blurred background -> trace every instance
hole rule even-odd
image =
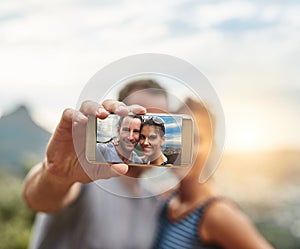
[[[300,114],[300,83],[298,75],[300,64],[300,2],[296,0],[238,1],[180,1],[136,1],[57,0],[51,1],[23,0],[0,0],[0,7],[0,171],[0,248],[27,248],[34,214],[26,209],[20,197],[22,182],[27,171],[43,157],[46,144],[65,107],[75,107],[80,93],[86,83],[99,69],[116,60],[129,55],[148,52],[169,54],[190,62],[207,77],[215,89],[223,105],[226,121],[226,145],[223,158],[215,176],[217,185],[223,194],[235,200],[250,217],[263,235],[277,248],[300,248]]]

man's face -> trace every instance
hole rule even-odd
[[[129,117],[131,116],[126,116],[123,120],[119,129],[119,144],[121,147],[123,151],[129,152],[133,151],[133,150],[138,143],[139,141],[139,137],[141,124],[141,120],[137,118]]]
[[[162,94],[154,94],[146,90],[141,90],[135,91],[129,94],[125,101],[127,105],[131,105],[136,104],[140,105],[146,108],[148,113],[164,113],[168,112],[168,100],[166,96]]]

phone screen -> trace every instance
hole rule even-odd
[[[183,118],[179,115],[155,114],[149,114],[145,115],[130,115],[123,117],[116,115],[110,115],[105,119],[96,119],[96,162],[121,163],[126,163],[130,165],[152,165],[165,166],[180,165],[183,141]]]

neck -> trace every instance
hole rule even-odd
[[[206,156],[202,156],[208,154],[204,152],[200,153],[199,154],[195,161],[193,166],[188,173],[182,180],[179,187],[179,193],[181,200],[185,200],[187,201],[199,198],[199,196],[203,197],[204,198],[209,196],[214,195],[213,185],[212,187],[211,181],[207,181],[204,183],[200,183],[199,181],[199,177],[203,168],[203,164],[204,166],[206,161]]]
[[[118,155],[123,162],[127,164],[131,161],[132,151],[126,151],[125,149],[125,151],[121,148],[123,147],[117,146],[115,146],[115,148],[117,152]]]
[[[187,184],[181,182],[180,186],[178,190],[179,197],[182,202],[192,202],[196,201],[200,199],[204,199],[213,195],[214,193],[209,183],[205,183],[201,184],[197,181],[197,182],[191,184],[191,182],[187,182]]]
[[[156,158],[152,161],[151,159],[151,164],[155,164],[160,165],[168,160],[167,159],[167,158],[161,151],[160,155],[154,157]]]

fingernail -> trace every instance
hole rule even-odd
[[[87,120],[87,117],[81,113],[79,113],[81,112],[77,113],[74,120],[78,122],[84,121]]]
[[[123,113],[127,114],[128,110],[128,108],[127,107],[123,105],[119,105],[116,109],[116,113],[122,114]]]
[[[109,114],[108,111],[101,107],[100,107],[97,109],[97,113],[98,115]]]

